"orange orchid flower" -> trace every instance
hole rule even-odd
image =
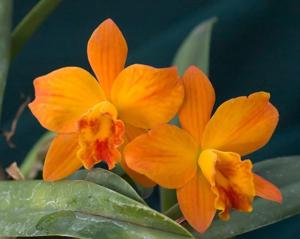
[[[43,176],[45,180],[57,180],[67,176],[83,166],[89,169],[101,161],[106,162],[111,170],[122,158],[118,148],[126,139],[126,142],[158,124],[166,123],[175,115],[183,101],[184,89],[175,67],[161,69],[139,64],[131,65],[124,69],[127,53],[127,44],[121,32],[117,26],[111,19],[107,19],[94,31],[88,42],[87,51],[88,59],[98,81],[89,73],[80,67],[64,67],[34,80],[35,94],[35,99],[29,106],[34,116],[38,119],[42,126],[57,133],[48,151],[44,165]],[[154,183],[145,177],[134,172],[127,167],[123,159],[122,164],[126,171],[144,185],[150,186]]]
[[[185,100],[179,112],[179,118],[183,129],[167,124],[163,124],[136,138],[127,145],[125,152],[125,160],[130,168],[148,177],[165,188],[176,189],[178,202],[183,215],[192,227],[202,233],[209,227],[217,210],[220,210],[219,217],[224,220],[229,219],[229,213],[231,208],[251,213],[253,199],[256,195],[266,199],[278,202],[282,201],[281,193],[276,186],[252,172],[252,164],[250,160],[241,160],[241,157],[255,151],[265,145],[269,140],[275,129],[278,122],[278,110],[269,102],[270,94],[263,92],[258,92],[246,97],[238,97],[225,102],[218,108],[211,118],[211,114],[215,100],[214,90],[208,78],[196,66],[192,66],[184,73],[183,80],[185,91]]]

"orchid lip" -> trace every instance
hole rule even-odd
[[[88,169],[92,168],[96,164],[102,161],[105,161],[110,169],[114,167],[117,162],[119,162],[121,155],[118,148],[123,142],[123,137],[125,130],[125,126],[123,122],[117,118],[117,111],[111,103],[107,101],[103,101],[96,105],[87,112],[80,120],[78,124],[79,126],[78,135],[79,133],[79,148],[77,152],[77,155],[82,162],[84,167]]]

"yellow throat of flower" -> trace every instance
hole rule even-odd
[[[121,156],[119,150],[117,149],[123,142],[123,137],[125,130],[125,126],[123,122],[117,118],[118,114],[116,108],[109,101],[104,101],[99,103],[93,107],[80,119],[79,124],[79,149],[77,155],[82,162],[85,168],[89,169],[101,161],[105,161],[110,169],[114,167],[117,161],[119,161]]]
[[[252,212],[252,202],[255,195],[255,190],[252,169],[252,164],[250,160],[241,160],[240,155],[232,152],[223,152],[221,151],[208,149],[203,151],[200,155],[198,163],[203,174],[209,183],[216,197],[215,200],[215,208],[221,211],[219,214],[220,218],[228,221],[231,208],[241,211],[248,212]]]

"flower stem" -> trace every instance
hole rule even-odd
[[[172,189],[167,189],[160,187],[160,201],[161,211],[164,212],[170,208],[175,204],[177,203],[176,195],[176,191]]]
[[[179,206],[176,202],[176,204],[169,208],[168,210],[164,211],[164,214],[174,220],[178,219],[178,218],[182,217],[182,214],[179,208]]]
[[[22,47],[31,36],[39,27],[53,11],[54,11],[61,1],[62,0],[40,0],[23,19],[17,26],[14,30],[12,34],[11,51],[11,58],[13,59],[17,54]]]

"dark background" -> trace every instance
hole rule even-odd
[[[216,90],[217,96],[217,105],[227,99],[260,90],[268,91],[272,93],[271,101],[278,107],[280,114],[280,121],[276,132],[269,145],[250,157],[255,161],[279,156],[300,154],[300,25],[300,0],[293,0],[197,0],[167,0],[163,1],[119,0],[109,1],[85,0],[64,0],[57,10],[53,13],[29,41],[11,64],[4,103],[4,109],[2,121],[2,127],[8,129],[15,114],[22,101],[21,95],[29,95],[33,97],[32,81],[36,76],[42,75],[60,67],[74,65],[83,67],[90,70],[86,55],[86,44],[90,35],[100,22],[109,17],[115,20],[121,29],[127,40],[129,48],[129,56],[127,64],[140,63],[161,67],[170,65],[177,49],[182,41],[192,28],[202,21],[216,15],[219,19],[213,31],[212,39],[210,69],[210,78]],[[44,131],[27,109],[20,119],[14,141],[18,147],[10,149],[4,140],[0,138],[1,163],[5,166],[14,161],[21,162],[32,145]],[[300,232],[296,225],[300,223],[300,216],[298,216],[244,235],[240,238],[296,238]],[[15,0],[13,21],[15,26],[37,1],[33,0]]]

